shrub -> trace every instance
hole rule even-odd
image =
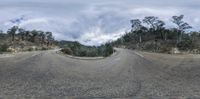
[[[69,46],[62,49],[61,52],[65,53],[66,54],[77,56],[84,57],[93,57],[102,56],[106,56],[104,57],[111,55],[113,52],[114,51],[112,45],[108,43],[107,44],[96,47],[94,46],[83,46],[85,45],[79,46]]]
[[[112,46],[112,45],[107,43],[106,45],[105,43],[105,46],[104,55],[102,55],[106,57],[112,54],[114,50]]]
[[[191,40],[184,40],[186,41],[182,41],[178,43],[177,47],[181,50],[188,50],[193,48],[193,44]]]
[[[87,51],[85,50],[80,50],[79,55],[80,56],[87,56]]]
[[[33,48],[28,48],[28,51],[33,51]]]
[[[65,48],[61,49],[61,53],[62,52],[66,54],[72,55],[73,51],[69,48]]]
[[[4,44],[0,45],[0,52],[6,52],[9,46],[7,44]]]
[[[87,52],[87,56],[92,57],[98,56],[98,52],[93,50],[91,50]]]
[[[42,47],[41,51],[42,50],[48,50],[48,48]]]

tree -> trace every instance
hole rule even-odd
[[[157,33],[160,34],[160,38],[164,40],[166,39],[165,35],[166,37],[166,33],[164,33],[165,31],[165,26],[164,28],[165,22],[161,20],[156,20],[155,24],[156,30]],[[159,36],[158,35],[158,37],[159,37]]]
[[[172,22],[178,26],[178,33],[177,42],[178,44],[181,40],[182,42],[182,37],[185,30],[192,28],[189,24],[183,21],[184,15],[179,15],[181,16],[172,16]]]
[[[140,29],[142,25],[141,24],[142,22],[138,19],[134,19],[130,21],[131,23],[131,27],[132,27],[131,31],[136,31],[140,30]]]
[[[145,23],[148,25],[150,25],[150,29],[151,28],[154,30],[156,30],[156,28],[155,24],[157,23],[158,17],[152,16],[148,16],[144,18],[143,21]]]
[[[25,29],[21,28],[18,29],[19,33],[18,33],[20,36],[22,41],[26,40],[25,39],[25,35],[26,33]]]
[[[151,32],[153,36],[154,34],[155,39],[161,38],[164,39],[164,33],[163,35],[165,22],[161,20],[158,19],[160,18],[153,16],[148,16],[144,18],[143,21],[145,24],[149,25],[150,29],[149,30],[150,34]]]
[[[143,31],[142,31],[144,28],[144,26],[142,26],[142,22],[138,19],[134,19],[132,20],[131,21],[131,27],[132,27],[131,31],[136,33],[138,35],[139,39],[139,43],[143,42],[142,41],[142,35]]]
[[[43,44],[44,44],[45,38],[46,35],[45,35],[43,31],[40,31],[39,33],[40,39],[40,43]]]
[[[31,35],[30,31],[25,31],[25,39],[26,41],[30,41],[30,33]]]
[[[18,26],[13,26],[12,28],[7,31],[7,32],[11,37],[11,41],[13,42],[15,40],[15,36],[18,29]]]
[[[38,31],[34,30],[32,32],[31,30],[32,38],[32,42],[37,42],[35,41],[36,39],[37,34],[38,36]]]
[[[5,33],[4,35],[2,30],[0,30],[0,39],[5,37]]]
[[[46,32],[47,42],[48,40],[47,46],[48,46],[53,43],[51,42],[55,40],[54,39],[52,33],[53,32]]]
[[[114,51],[114,50],[111,44],[110,43],[106,43],[105,45],[104,56],[108,56],[112,54]]]
[[[0,52],[6,52],[9,46],[6,44],[0,44]]]

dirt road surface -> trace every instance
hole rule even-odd
[[[0,57],[0,99],[68,99],[72,99],[76,98],[81,99],[104,98],[108,99],[112,98],[135,99],[172,99],[170,98],[179,99],[196,99],[200,98],[200,59],[199,55],[173,55],[157,54],[133,51],[125,49],[117,49],[117,52],[113,55],[109,57],[103,59],[93,60],[83,60],[71,58],[61,54],[56,53],[56,51],[50,51],[34,52],[24,53],[13,55],[9,57]]]

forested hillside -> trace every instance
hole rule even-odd
[[[113,45],[117,47],[124,47],[132,49],[144,50],[149,51],[167,53],[173,53],[173,50],[176,49],[183,52],[194,53],[199,53],[200,51],[200,33],[195,31],[189,31],[189,29],[193,28],[186,22],[184,21],[184,15],[179,15],[181,16],[172,16],[171,21],[176,27],[172,28],[165,27],[166,23],[165,22],[154,16],[148,16],[143,19],[144,20],[137,19],[133,19],[129,22],[131,22],[131,31],[128,32],[116,41],[112,42]]]
[[[54,42],[55,42],[54,38],[51,32],[47,32],[35,30],[26,30],[17,26],[12,26],[14,27],[10,28],[5,34],[2,30],[0,33],[0,52],[4,52],[7,51],[11,52],[22,51],[42,50],[50,49],[55,46]]]
[[[109,43],[103,44],[100,46],[87,46],[83,45],[76,41],[75,42],[69,41],[60,41],[57,43],[59,47],[60,46],[62,49],[61,51],[66,54],[77,56],[92,57],[103,56],[105,57],[111,55],[114,51],[113,47]]]
[[[13,27],[9,29],[6,33],[3,33],[3,31],[0,31],[0,53],[5,52],[17,52],[28,51],[45,50],[52,49],[58,47],[62,48],[62,50],[61,51],[66,54],[77,56],[95,57],[96,56],[107,56],[111,55],[114,51],[113,47],[109,43],[101,45],[102,46],[87,46],[83,45],[76,41],[75,42],[69,41],[56,41],[53,36],[52,32],[47,32],[35,30],[26,30],[17,26],[13,26]]]

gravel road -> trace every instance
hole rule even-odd
[[[111,98],[136,99],[200,99],[200,57],[197,55],[172,55],[158,54],[139,52],[134,51],[125,49],[117,49],[117,53],[109,57],[103,59],[95,60],[83,60],[71,58],[61,54],[56,53],[56,51],[48,51],[36,52],[22,53],[9,57],[0,57],[0,99],[83,99],[104,98],[109,99]]]

